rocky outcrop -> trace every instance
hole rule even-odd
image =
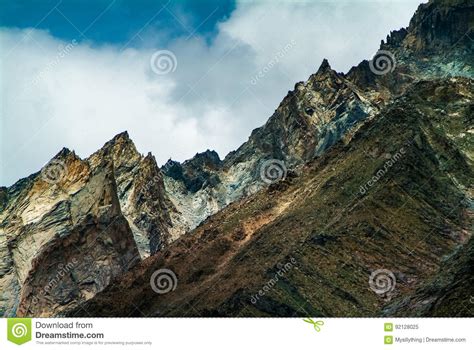
[[[19,181],[7,190],[8,201],[0,214],[0,250],[2,266],[0,270],[0,283],[2,291],[0,309],[3,315],[15,315],[18,306],[21,289],[27,276],[33,267],[32,262],[35,256],[40,255],[43,247],[57,235],[65,234],[70,226],[65,201],[84,186],[90,175],[90,170],[88,165],[67,149],[63,150],[55,156],[50,163],[43,168],[41,172]],[[68,175],[64,174],[64,169],[68,169]]]
[[[462,76],[472,78],[474,69],[472,30],[474,26],[474,8],[471,2],[467,0],[434,0],[420,6],[412,18],[408,27],[393,31],[387,36],[386,40],[381,42],[380,51],[369,61],[364,61],[349,71],[345,77],[374,97],[376,101],[387,101],[405,92],[408,87],[415,81],[426,80],[451,76]]]
[[[474,239],[471,238],[468,243],[458,246],[453,253],[447,256],[442,263],[439,270],[433,277],[421,286],[411,295],[395,302],[384,308],[383,313],[384,317],[396,317],[400,316],[409,317],[440,317],[447,316],[472,317],[474,314]]]
[[[474,4],[468,0],[436,0],[421,5],[411,20],[407,30],[407,34],[402,43],[403,45],[417,53],[425,52],[438,53],[443,50],[449,51],[456,47],[464,50],[468,49],[472,50],[473,46],[472,40],[467,35],[472,34],[474,26]],[[392,37],[391,39],[396,42],[401,42],[401,40]]]
[[[427,300],[425,316],[473,316],[473,309],[466,307],[466,292],[472,279],[472,199],[474,165],[465,152],[472,148],[473,135],[465,135],[470,127],[474,86],[471,79],[456,78],[417,83],[357,130],[348,144],[338,143],[322,155],[307,163],[298,177],[289,178],[228,206],[206,220],[198,227],[134,268],[76,311],[79,315],[110,316],[124,315],[167,316],[300,317],[310,315],[325,317],[370,317],[386,315],[386,309],[396,301],[402,304],[396,316],[411,314],[410,305]],[[150,285],[154,280],[153,273],[164,268],[172,270],[176,277],[167,293],[157,294]],[[440,267],[444,270],[433,294],[427,293],[412,299],[424,282],[436,277]],[[379,279],[385,283],[370,283]]]
[[[89,299],[102,290],[112,281],[135,265],[140,259],[135,241],[127,221],[121,212],[112,164],[108,163],[100,167],[97,172],[93,172],[87,184],[78,192],[74,194],[67,200],[61,202],[28,233],[33,237],[53,223],[54,236],[45,242],[31,261],[29,270],[18,267],[17,272],[29,271],[26,278],[22,279],[21,295],[17,315],[22,317],[27,316],[49,316],[79,305],[84,301]],[[26,239],[22,235],[18,243],[9,243],[12,248]]]
[[[117,183],[117,192],[123,214],[128,221],[133,233],[141,256],[145,258],[159,250],[164,245],[172,241],[173,218],[178,214],[165,192],[162,174],[156,163],[155,159],[150,152],[145,158],[137,151],[127,132],[123,132],[108,142],[98,151],[89,157],[86,161],[95,169],[105,158],[112,162]]]
[[[0,282],[2,293],[0,301],[0,311],[2,315],[51,315],[77,305],[93,296],[139,261],[154,253],[171,240],[172,235],[173,215],[178,215],[165,192],[161,173],[152,154],[145,156],[140,155],[126,132],[118,135],[87,159],[83,160],[67,149],[63,149],[40,172],[18,182],[11,187],[2,191],[3,209],[0,215],[0,253],[2,262],[0,266]]]
[[[220,169],[222,163],[217,153],[214,151],[207,150],[206,152],[196,154],[196,156],[182,164],[181,163],[170,160],[162,167],[166,175],[174,180],[182,182],[185,186],[185,190],[191,193],[195,193],[200,190],[204,189],[209,186],[214,187],[219,183],[219,179],[216,174]]]
[[[194,228],[206,218],[233,202],[287,176],[298,172],[300,167],[306,162],[323,153],[341,139],[349,140],[351,135],[362,121],[374,115],[380,109],[364,92],[348,80],[342,74],[332,70],[327,60],[324,60],[317,73],[313,74],[307,81],[296,84],[295,89],[288,94],[264,126],[254,130],[247,141],[235,151],[229,153],[222,162],[216,153],[210,151],[200,154],[182,164],[170,160],[162,168],[165,175],[165,185],[170,198],[186,222],[183,226],[182,233]]]
[[[254,130],[246,143],[221,160],[216,152],[208,150],[181,164],[170,159],[160,170],[152,154],[140,155],[126,132],[118,135],[85,160],[65,148],[39,172],[0,191],[0,313],[4,315],[131,315],[137,304],[146,315],[280,315],[319,314],[329,316],[378,315],[383,308],[405,312],[416,303],[415,290],[423,296],[422,284],[442,265],[440,258],[469,241],[471,219],[465,219],[466,202],[472,201],[472,113],[473,43],[469,36],[473,23],[473,5],[465,0],[440,0],[421,5],[407,28],[391,32],[375,57],[352,68],[346,75],[333,70],[326,59],[308,81],[296,83],[263,127]],[[390,266],[399,282],[397,291],[381,299],[366,286],[367,273],[385,266]],[[179,286],[175,293],[157,298],[149,286],[151,274],[163,266],[171,268],[178,276]],[[249,300],[287,258],[300,264],[257,304]],[[401,304],[386,304],[392,299],[402,300]],[[321,295],[309,295],[316,288]]]
[[[398,96],[404,93],[414,82],[425,79],[431,80],[448,76],[464,76],[470,78],[474,77],[473,42],[467,35],[473,27],[473,5],[464,0],[440,0],[421,5],[412,19],[408,28],[392,31],[380,45],[380,51],[369,61],[365,60],[345,74],[332,70],[328,61],[324,59],[317,72],[306,81],[297,83],[284,99],[265,125],[253,131],[247,142],[220,161],[218,156],[209,151],[181,164],[171,161],[164,166],[165,184],[171,200],[182,214],[182,223],[176,225],[179,235],[195,227],[207,217],[217,212],[232,202],[257,191],[269,183],[261,177],[270,169],[277,173],[277,177],[285,176],[288,171],[298,172],[300,167],[315,156],[319,156],[339,141],[348,142],[357,129]],[[201,163],[207,156],[212,166],[203,167]]]

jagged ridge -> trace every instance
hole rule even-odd
[[[296,239],[303,239],[303,221],[290,219],[305,214],[311,225],[319,224],[334,214],[331,209],[347,199],[346,172],[357,174],[358,167],[350,158],[362,157],[361,153],[353,153],[352,145],[372,141],[377,145],[365,151],[378,155],[368,168],[360,170],[361,177],[380,163],[379,139],[366,130],[381,117],[389,130],[386,115],[403,120],[392,108],[393,100],[402,111],[408,95],[415,104],[413,91],[407,95],[415,82],[451,76],[473,77],[472,42],[469,35],[473,22],[472,6],[468,1],[433,1],[419,7],[408,28],[392,32],[380,46],[397,59],[389,74],[374,74],[371,67],[375,60],[362,62],[346,74],[335,72],[325,59],[317,72],[305,82],[297,83],[264,126],[253,131],[247,142],[221,160],[215,152],[207,151],[182,164],[170,161],[160,170],[152,155],[140,156],[126,132],[118,135],[85,161],[65,148],[53,159],[66,167],[68,175],[52,184],[43,179],[44,170],[0,191],[0,252],[2,259],[0,278],[3,293],[0,305],[3,315],[27,315],[67,313],[79,303],[92,298],[88,305],[117,316],[131,305],[127,302],[104,311],[108,296],[122,297],[115,285],[106,286],[137,263],[136,252],[143,259],[158,252],[121,279],[120,286],[134,284],[133,296],[156,312],[180,315],[183,308],[160,305],[167,297],[156,302],[148,289],[149,269],[174,262],[173,257],[181,257],[175,268],[189,288],[189,293],[176,293],[174,301],[187,300],[197,305],[201,313],[218,314],[278,314],[285,315],[297,313],[294,304],[273,295],[258,307],[241,307],[255,283],[262,283],[260,277],[249,281],[249,290],[236,290],[231,287],[247,280],[243,268],[254,272],[254,264],[232,265],[232,260],[252,251],[265,257],[264,267],[276,262],[275,247],[288,251],[292,245],[284,234],[297,227]],[[454,201],[447,205],[459,215],[459,209],[453,204],[464,195],[469,184],[463,175],[472,173],[472,126],[464,117],[472,114],[472,105],[458,123],[450,111],[448,124],[438,123],[438,127],[454,130],[459,134],[421,130],[431,123],[420,111],[415,113],[426,125],[417,124],[401,125],[420,130],[413,134],[418,144],[431,146],[403,165],[408,169],[419,160],[440,176],[434,191],[439,190]],[[106,260],[113,267],[87,281],[74,278],[49,301],[43,298],[42,285],[54,278],[52,269],[41,276],[38,267],[58,258],[57,252],[47,247],[58,247],[66,236],[77,237],[78,233],[93,240],[109,241],[95,222],[96,230],[87,230],[91,217],[117,227],[125,238],[125,248],[113,244],[98,252],[93,261],[80,261],[78,269],[90,268],[107,256],[116,257],[116,249],[126,249],[118,255],[131,255],[131,259]],[[365,293],[350,288],[362,274],[343,279],[329,271],[325,276],[313,271],[308,275],[317,276],[330,285],[320,285],[327,294],[347,298],[346,302],[328,296],[321,305],[312,299],[304,310],[330,315],[335,314],[334,307],[349,315],[353,307],[363,307],[360,311],[371,315],[381,307]],[[437,221],[432,228],[458,232],[463,223],[444,212],[445,203],[431,200],[425,193],[413,193],[411,180],[398,172],[406,192],[421,201],[415,213],[407,213],[418,225],[435,212],[422,203],[428,203],[450,222],[443,226]],[[108,173],[109,198],[117,198],[118,203],[108,215],[96,210],[104,206],[102,192],[94,190],[82,198],[87,207],[77,220],[74,202],[95,180],[101,171]],[[261,180],[260,167],[267,159],[278,159],[288,168],[287,180],[269,187]],[[434,90],[424,87],[425,99],[440,97],[449,100],[448,90],[460,94],[463,86],[471,87],[470,82],[456,82],[457,89],[450,90],[448,80],[442,80]],[[359,210],[352,223],[341,221],[357,230],[367,225],[369,231],[386,230],[382,215],[374,222],[365,217],[367,213]],[[282,290],[296,300],[306,300],[307,290],[295,290],[295,286],[303,283],[304,273],[292,281],[287,281]],[[318,232],[308,239],[323,247],[329,242],[346,243],[338,232]],[[446,252],[461,241],[461,234],[433,241],[438,253]],[[203,288],[208,282],[223,277],[230,281],[204,299]],[[428,246],[416,251],[428,266],[438,266],[438,257],[429,256]],[[264,248],[249,244],[264,231],[269,240]],[[407,281],[402,285],[401,294],[411,293],[418,284]],[[413,267],[416,276],[424,279],[434,271]],[[368,269],[370,259],[359,255],[357,266]],[[309,260],[313,251],[297,252],[299,260]],[[374,207],[394,205],[377,196]],[[187,254],[192,246],[199,253],[193,262]],[[417,101],[416,106],[426,112],[432,107]],[[377,256],[378,250],[371,246],[364,254]],[[288,205],[295,205],[293,196],[303,201],[289,211]],[[455,177],[449,181],[440,175],[444,171]],[[29,301],[34,294],[42,297],[34,304]],[[376,129],[389,139],[395,135]],[[401,271],[399,276],[403,281],[409,270]],[[364,141],[358,140],[363,130],[367,133]],[[452,164],[446,160],[447,155],[456,157]],[[282,231],[272,225],[283,225],[287,231]],[[446,112],[441,104],[436,112]],[[197,227],[188,237],[182,235]],[[313,217],[314,209],[322,212]],[[60,258],[72,259],[72,254]],[[277,194],[278,199],[267,198]],[[21,291],[22,298],[15,297]]]

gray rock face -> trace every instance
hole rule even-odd
[[[375,317],[385,315],[404,317],[414,315],[449,317],[473,315],[465,293],[472,290],[472,262],[474,255],[472,240],[472,182],[474,167],[468,153],[472,154],[474,135],[466,133],[472,125],[473,80],[464,78],[447,78],[416,83],[404,94],[358,130],[347,145],[338,144],[323,155],[306,164],[298,177],[285,180],[223,209],[177,241],[138,265],[83,305],[77,314],[115,317],[123,315],[158,317],[253,317],[257,316],[290,317],[318,314],[324,317]],[[173,270],[178,278],[176,289],[158,297],[149,284],[155,272],[165,266]],[[394,276],[387,289],[376,288],[373,275],[381,273]],[[389,164],[391,168],[361,194],[360,188]],[[286,271],[283,266],[290,262],[296,265]],[[262,289],[273,278],[276,282],[271,287]],[[440,277],[420,289],[423,284],[436,276]],[[459,249],[470,240],[466,249]],[[437,268],[444,265],[440,275]]]
[[[0,284],[2,292],[0,299],[0,313],[5,316],[20,315],[53,315],[90,298],[105,287],[115,278],[144,258],[157,251],[170,240],[171,217],[178,214],[165,194],[161,174],[153,155],[141,156],[126,133],[121,133],[86,160],[81,159],[67,149],[63,150],[39,172],[2,191],[4,200],[0,220]]]
[[[182,214],[182,233],[195,227],[206,218],[234,201],[257,191],[269,183],[261,175],[266,173],[268,166],[278,176],[289,171],[298,173],[301,166],[316,156],[320,156],[338,142],[349,142],[358,129],[398,96],[404,93],[410,85],[419,80],[430,80],[451,76],[473,77],[474,65],[473,41],[467,35],[474,25],[473,4],[464,0],[440,0],[421,5],[412,19],[408,28],[392,31],[381,44],[379,53],[370,61],[365,60],[345,74],[333,71],[328,61],[324,60],[317,72],[306,81],[297,83],[284,99],[264,126],[254,130],[248,140],[237,150],[228,154],[222,162],[208,151],[182,164],[170,161],[163,168],[165,175],[165,184],[171,200]],[[206,157],[212,166],[205,165],[201,160]]]
[[[178,214],[165,193],[162,174],[156,163],[155,159],[150,153],[145,157],[139,154],[126,132],[116,136],[97,152],[90,156],[87,160],[93,168],[106,158],[114,164],[114,172],[117,183],[117,193],[120,203],[121,209],[131,228],[141,256],[145,258],[157,251],[171,240],[172,220]]]
[[[70,226],[69,206],[64,202],[71,196],[82,188],[88,180],[90,173],[89,166],[68,150],[64,149],[50,163],[51,167],[58,165],[58,172],[67,167],[70,171],[67,177],[47,172],[48,166],[44,168],[45,172],[33,174],[28,178],[21,180],[6,191],[7,202],[0,214],[0,251],[2,266],[0,270],[0,284],[2,293],[0,297],[0,314],[7,316],[15,315],[19,302],[19,294],[24,285],[25,280],[32,269],[34,259],[41,254],[42,248],[57,236],[67,233]]]
[[[253,131],[247,142],[221,160],[216,152],[208,150],[181,164],[171,160],[160,169],[151,153],[145,156],[138,152],[126,132],[119,134],[84,161],[65,148],[39,172],[19,181],[9,188],[0,187],[0,315],[51,315],[62,314],[88,300],[140,261],[154,254],[199,225],[207,218],[232,203],[288,177],[297,177],[308,162],[327,153],[337,142],[349,143],[357,131],[419,80],[431,80],[451,75],[473,78],[473,42],[466,34],[473,25],[473,5],[467,0],[443,0],[421,5],[407,28],[392,32],[379,48],[390,55],[384,65],[378,66],[376,57],[370,61],[364,61],[345,74],[332,70],[327,59],[323,61],[318,71],[306,81],[297,83],[263,126]]]
[[[444,49],[452,49],[454,48],[472,50],[474,43],[465,35],[471,33],[474,26],[474,4],[469,0],[436,0],[421,5],[411,20],[408,29],[408,34],[406,39],[403,44],[416,52],[426,51],[430,51],[438,53]]]
[[[421,80],[430,80],[438,78],[458,76],[472,78],[474,65],[472,30],[474,26],[474,6],[470,0],[437,0],[421,4],[412,18],[408,27],[393,31],[387,37],[380,45],[381,54],[376,56],[370,61],[363,61],[348,72],[347,78],[380,101],[386,102],[405,92],[408,86],[414,82]],[[386,63],[390,69],[390,74],[374,74],[370,69],[371,63],[377,67],[377,61],[379,65],[379,71],[383,71]]]
[[[85,186],[67,201],[62,201],[42,222],[32,234],[53,223],[56,234],[41,247],[40,251],[31,262],[31,268],[23,282],[17,316],[47,316],[57,314],[93,297],[96,293],[102,290],[115,278],[127,271],[141,259],[130,228],[127,221],[121,212],[112,166],[109,165],[93,174]],[[57,226],[58,221],[64,223],[62,227]]]
[[[180,211],[185,222],[182,233],[197,226],[206,218],[231,203],[285,177],[290,173],[297,173],[303,164],[317,155],[321,154],[356,128],[359,122],[374,115],[379,109],[361,90],[342,75],[334,71],[325,59],[318,71],[305,82],[296,84],[295,89],[288,94],[264,126],[254,130],[248,140],[237,150],[228,154],[222,162],[215,152],[207,151],[182,164],[170,160],[162,169],[165,175],[165,185],[170,198],[176,208]]]

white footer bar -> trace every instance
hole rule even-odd
[[[19,349],[42,349],[46,350],[65,349],[190,349],[194,348],[219,349],[339,349],[436,349],[457,350],[474,348],[473,318],[395,318],[391,319],[375,318],[313,318],[304,320],[300,318],[125,318],[102,318],[38,319],[0,319],[0,349]]]

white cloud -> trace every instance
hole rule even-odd
[[[334,69],[344,71],[375,52],[380,42],[390,30],[406,26],[419,2],[418,1],[386,1],[329,3],[325,2],[239,2],[236,9],[226,21],[219,24],[218,34],[210,45],[203,38],[177,39],[166,47],[121,49],[113,46],[91,46],[88,42],[70,43],[58,40],[45,31],[33,30],[19,30],[4,28],[0,30],[2,97],[1,162],[0,184],[9,185],[18,179],[36,171],[64,146],[74,150],[81,156],[87,156],[120,131],[127,130],[141,152],[152,151],[161,164],[170,157],[182,161],[208,148],[217,150],[222,157],[245,141],[252,130],[265,122],[287,92],[298,81],[303,80],[316,71],[323,58],[327,56]],[[150,58],[157,49],[168,49],[176,55],[178,63],[176,71],[165,75],[156,75],[150,67]],[[264,70],[256,83],[251,80]]]

